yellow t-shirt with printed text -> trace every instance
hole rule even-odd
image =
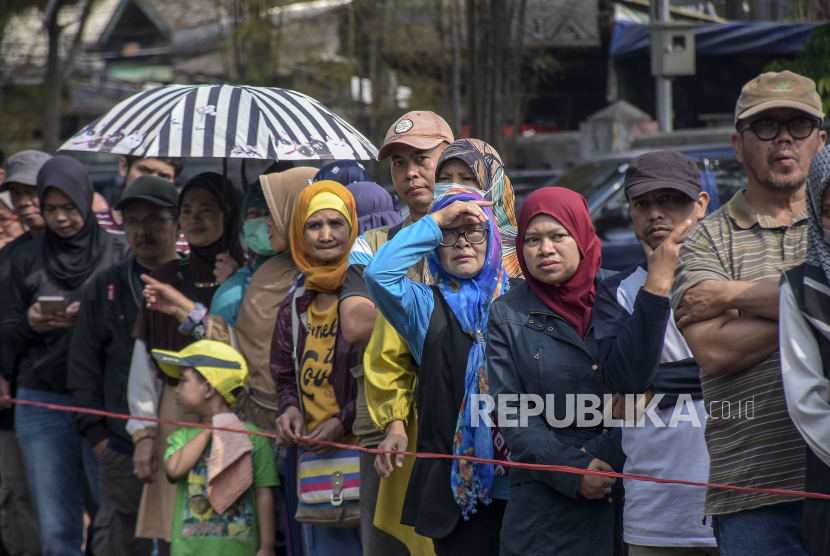
[[[333,303],[324,311],[318,311],[316,298],[308,306],[305,348],[300,365],[300,388],[303,398],[307,431],[310,433],[340,410],[331,380],[335,343],[339,323],[338,316],[338,302]]]

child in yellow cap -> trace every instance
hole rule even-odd
[[[279,484],[271,443],[265,437],[184,426],[170,435],[164,459],[169,481],[178,483],[177,499],[173,522],[171,556],[273,556],[275,548],[275,525],[273,488]],[[258,428],[248,423],[242,423],[229,409],[244,388],[248,378],[247,365],[241,354],[227,344],[210,340],[203,340],[194,343],[179,352],[153,350],[152,354],[165,374],[180,380],[176,392],[176,400],[184,412],[199,415],[203,424],[259,432]]]

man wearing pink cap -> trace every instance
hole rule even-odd
[[[430,111],[413,111],[404,115],[389,128],[384,143],[379,152],[379,160],[391,158],[391,177],[398,196],[409,208],[409,217],[400,225],[390,229],[389,234],[393,235],[402,228],[410,225],[426,215],[433,200],[436,165],[445,147],[454,141],[452,131],[444,119]],[[341,297],[341,318],[345,340],[355,345],[368,345],[378,312],[363,281],[363,270],[379,245],[373,247],[366,241],[371,238],[368,233],[360,236],[352,249],[349,260],[350,265]],[[425,266],[422,262],[420,270],[422,276]]]
[[[433,199],[436,165],[443,151],[454,139],[450,126],[438,115],[428,111],[413,111],[402,116],[390,127],[379,153],[379,160],[391,158],[391,175],[398,197],[409,207],[409,215],[403,223],[391,228],[384,227],[369,231],[359,236],[350,253],[346,280],[342,290],[340,307],[341,323],[344,338],[352,344],[367,346],[375,330],[382,331],[390,327],[376,326],[378,311],[363,280],[363,270],[379,247],[401,229],[412,224],[427,214]],[[409,536],[396,535],[400,540],[374,526],[375,511],[380,485],[380,478],[374,468],[374,455],[361,453],[360,468],[361,492],[361,532],[365,555],[401,556],[421,553],[421,545],[411,543]],[[359,446],[375,448],[385,439],[372,420],[364,391],[363,366],[358,366],[354,371],[358,384],[358,400],[353,430],[359,437]],[[430,275],[423,260],[411,269],[409,275],[412,280],[423,281]],[[369,356],[362,359],[368,372],[385,372],[374,366]],[[397,336],[401,350],[407,351],[407,344]],[[395,373],[413,372],[408,368],[390,370]]]

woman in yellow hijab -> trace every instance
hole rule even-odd
[[[335,181],[319,181],[303,190],[297,202],[291,224],[291,251],[295,262],[305,277],[305,285],[306,289],[329,294],[342,287],[348,263],[348,254],[358,234],[357,217],[354,198],[345,187]]]
[[[310,438],[352,444],[357,444],[351,430],[354,422],[357,388],[350,369],[358,364],[360,348],[345,341],[340,331],[338,311],[340,293],[348,264],[348,254],[358,234],[357,217],[354,198],[345,187],[335,181],[319,181],[303,190],[298,199],[290,225],[290,250],[295,263],[302,273],[296,284],[298,291],[287,296],[280,307],[271,346],[271,370],[278,396],[277,442],[281,446],[297,446],[296,437],[304,434]],[[357,528],[334,528],[302,524],[307,556],[330,554],[362,555],[362,548]],[[317,444],[306,444],[298,448],[322,456],[331,451],[329,447]],[[298,333],[295,343],[292,325],[292,314],[296,311]],[[299,367],[295,371],[295,353]]]

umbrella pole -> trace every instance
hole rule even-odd
[[[223,178],[226,179],[228,178],[228,158],[224,156],[223,161]],[[229,245],[227,237],[227,233],[223,233],[223,253],[229,251]],[[227,199],[223,199],[223,203],[224,203],[226,207],[228,206]]]
[[[243,158],[241,161],[241,180],[244,194],[248,192],[248,185],[249,185],[246,173],[246,163],[247,159]]]

